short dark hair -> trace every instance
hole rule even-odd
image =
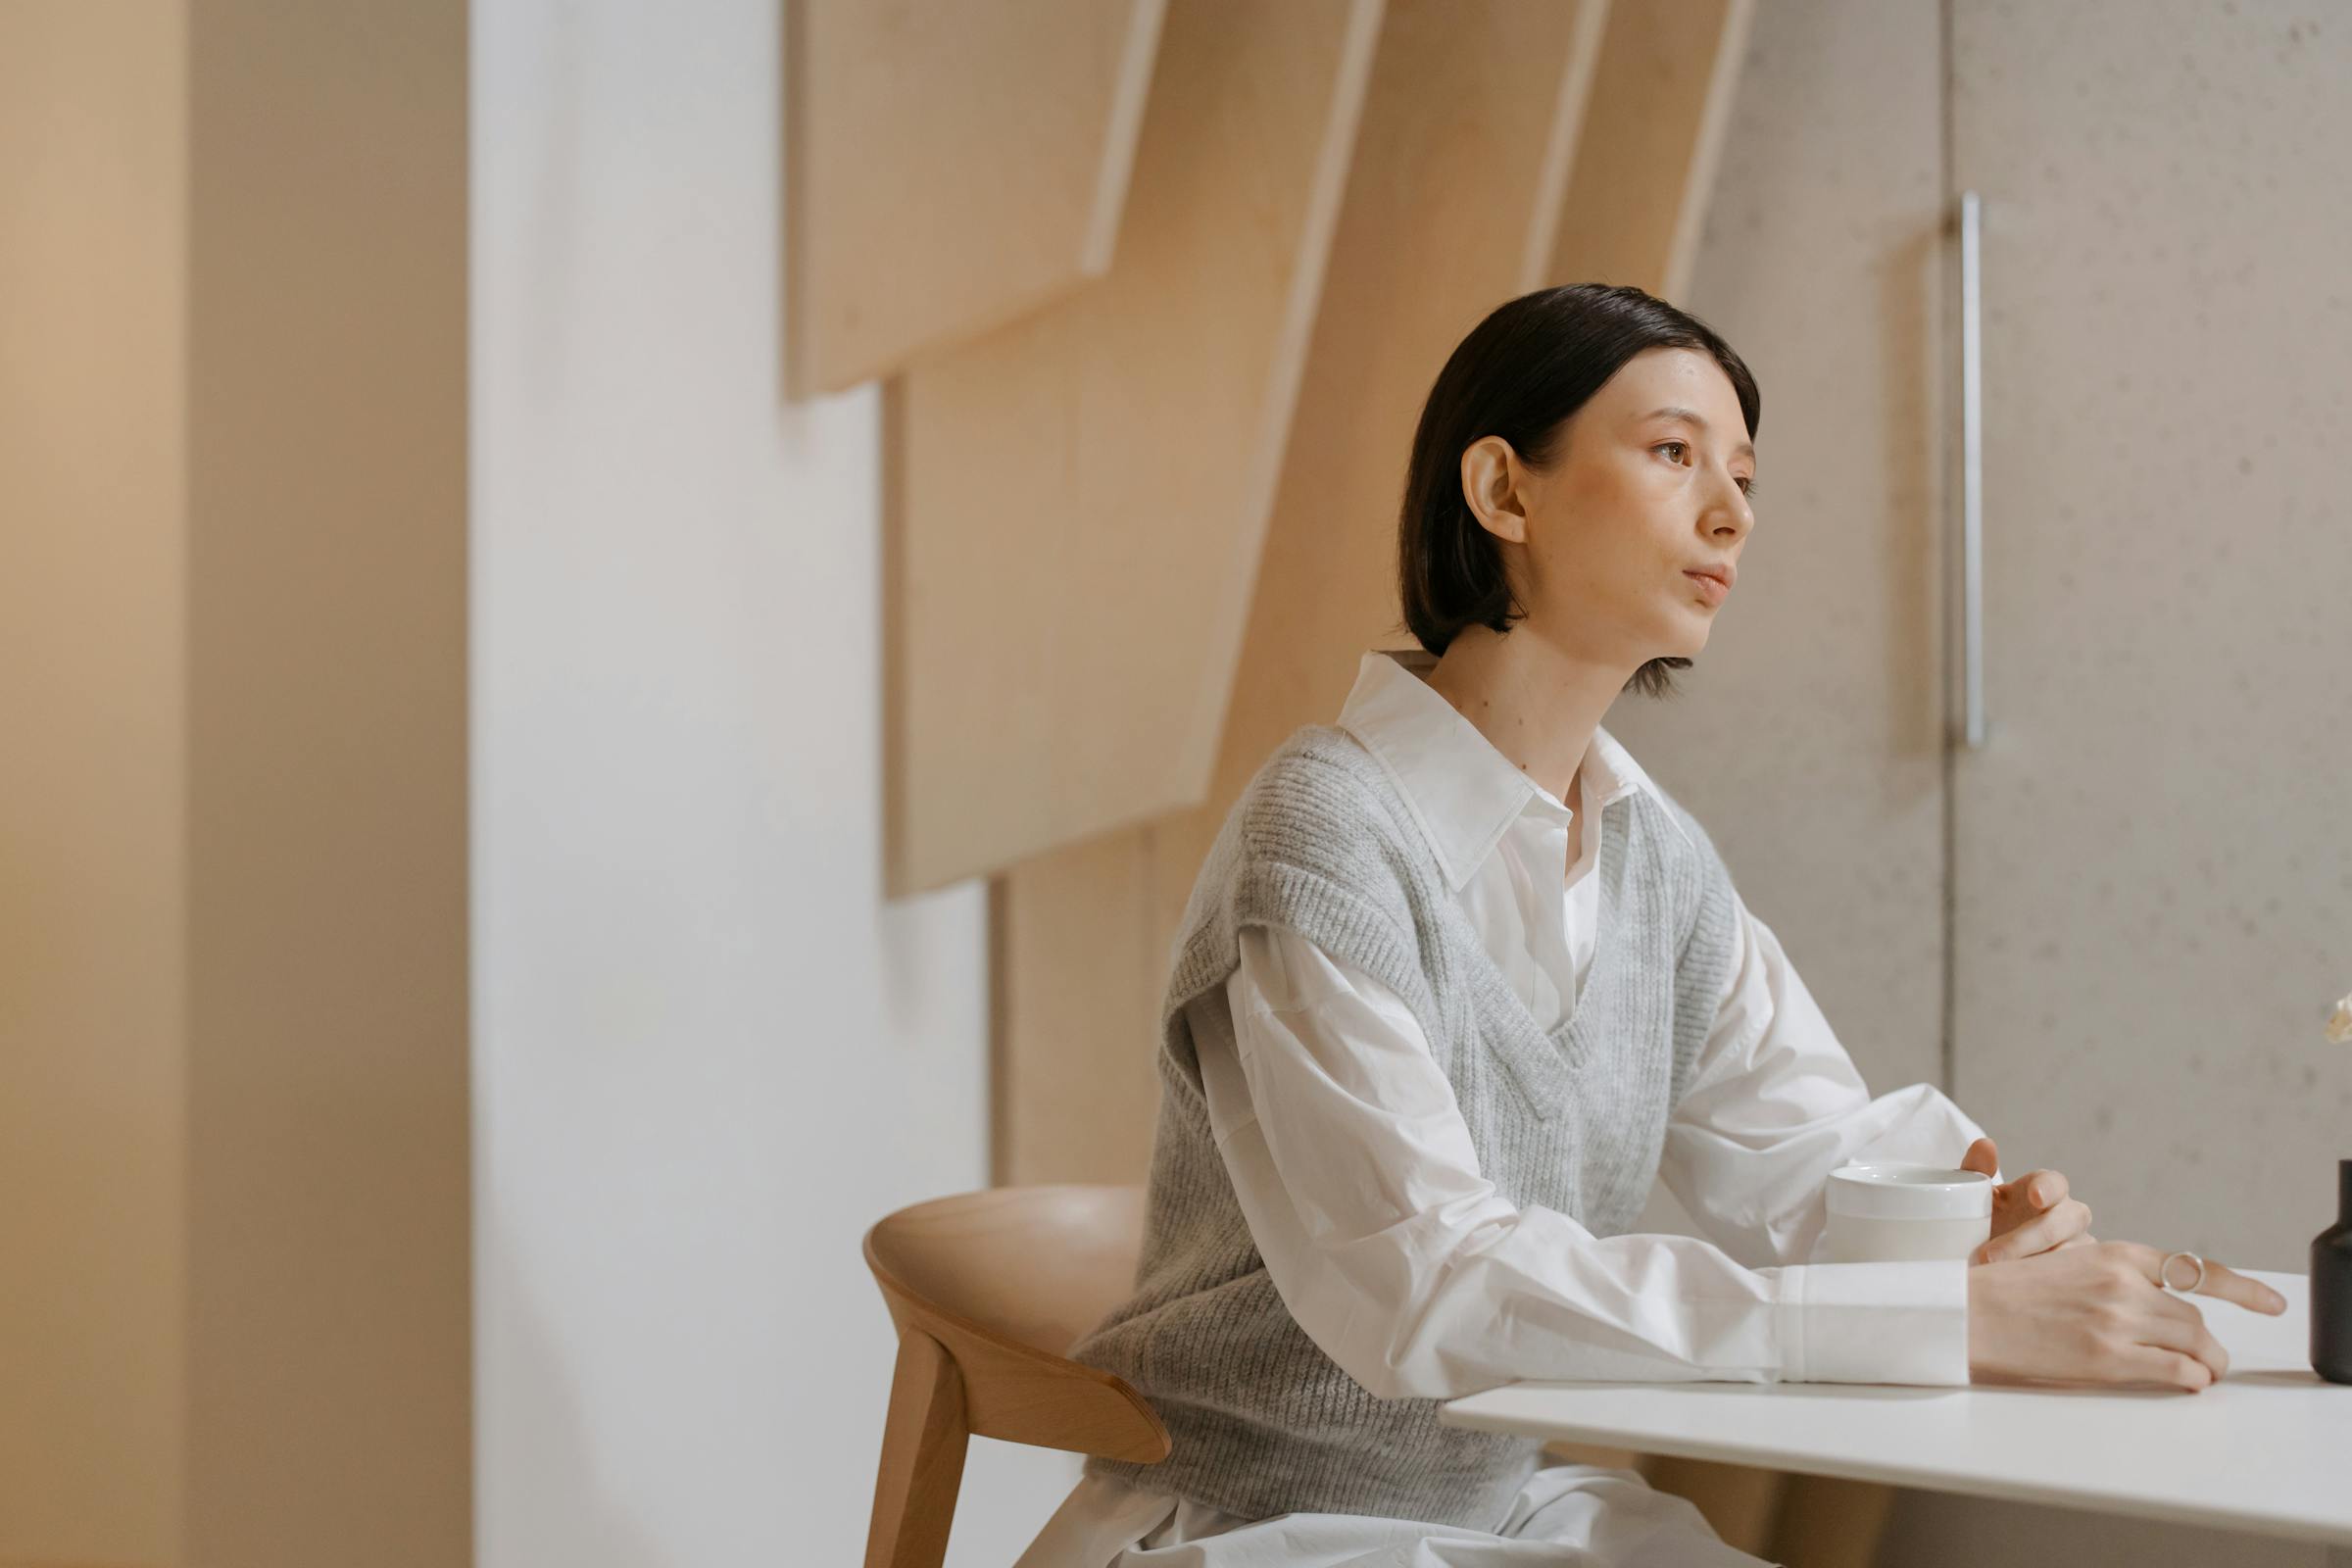
[[[1510,593],[1498,541],[1480,524],[1461,492],[1460,459],[1467,446],[1489,435],[1500,436],[1529,464],[1540,468],[1554,461],[1563,424],[1635,355],[1655,347],[1681,347],[1708,354],[1726,371],[1738,396],[1751,441],[1760,419],[1760,398],[1752,375],[1738,354],[1706,323],[1637,287],[1582,283],[1529,292],[1494,309],[1457,346],[1434,381],[1415,431],[1399,516],[1397,555],[1404,624],[1426,651],[1442,655],[1457,633],[1474,622],[1503,633],[1526,613]],[[1625,688],[1659,697],[1675,690],[1670,670],[1690,666],[1687,658],[1665,657],[1645,662]]]

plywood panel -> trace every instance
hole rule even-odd
[[[997,1183],[1141,1182],[1147,1175],[1158,1083],[1152,1043],[1166,971],[1165,954],[1154,944],[1154,912],[1163,901],[1152,880],[1158,869],[1152,838],[1133,828],[1039,858],[992,881],[990,932],[994,1011],[992,1177]]]
[[[1349,152],[1380,15],[1376,0],[1262,5],[1237,0],[1178,0],[1165,24],[1115,269],[1102,282],[908,370],[892,401],[886,674],[889,884],[898,893],[939,886],[1197,801],[1205,792]]]
[[[1545,259],[1593,65],[1603,5],[1554,7],[1408,0],[1389,8],[1257,582],[1250,593],[1244,651],[1206,804],[1081,848],[1039,857],[1004,876],[1004,1092],[1010,1106],[1000,1169],[1006,1180],[1141,1180],[1147,1165],[1156,1089],[1151,1049],[1175,923],[1223,814],[1266,754],[1299,723],[1329,719],[1347,693],[1361,650],[1380,642],[1402,647],[1394,578],[1395,509],[1420,401],[1453,344],[1494,305],[1535,283],[1527,270]]]
[[[1611,8],[1584,135],[1580,138],[1548,280],[1561,283],[1585,281],[1635,284],[1678,303],[1685,293],[1751,19],[1754,0],[1643,0]]]
[[[787,0],[787,358],[795,396],[841,390],[899,368],[920,355],[988,329],[1105,272],[1110,266],[1165,0],[1000,0],[984,5],[935,5],[916,0]]]

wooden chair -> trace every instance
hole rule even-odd
[[[865,1568],[938,1568],[944,1559],[969,1434],[1152,1464],[1171,1451],[1167,1429],[1125,1381],[1066,1359],[1066,1349],[1131,1291],[1143,1225],[1144,1194],[1140,1187],[1038,1186],[992,1189],[919,1203],[888,1215],[865,1234],[863,1251],[901,1336],[868,1537]],[[1691,1499],[1728,1544],[1796,1568],[1862,1567],[1873,1561],[1893,1494],[1887,1487],[1556,1443],[1545,1451],[1555,1460],[1636,1469],[1659,1490]]]
[[[866,1232],[862,1250],[901,1336],[864,1559],[866,1568],[938,1568],[944,1558],[970,1435],[1145,1463],[1164,1460],[1172,1446],[1165,1427],[1134,1389],[1119,1378],[1066,1359],[1066,1350],[1131,1292],[1142,1236],[1145,1195],[1140,1187],[1040,1186],[993,1189],[921,1202],[887,1215]]]

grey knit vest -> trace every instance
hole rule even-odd
[[[1637,788],[1602,810],[1597,939],[1587,979],[1566,1018],[1546,1034],[1483,949],[1403,798],[1377,759],[1344,729],[1303,727],[1269,757],[1229,814],[1195,883],[1173,951],[1157,1064],[1162,1089],[1135,1293],[1070,1352],[1132,1383],[1169,1426],[1173,1452],[1157,1466],[1089,1458],[1086,1470],[1254,1519],[1295,1511],[1375,1515],[1494,1530],[1538,1460],[1538,1441],[1439,1425],[1437,1398],[1378,1399],[1326,1355],[1291,1317],[1256,1250],[1211,1134],[1195,1048],[1199,1020],[1231,1049],[1223,985],[1239,964],[1239,929],[1253,922],[1293,930],[1379,979],[1409,1003],[1452,1086],[1484,1174],[1514,1204],[1554,1207],[1602,1237],[1623,1234],[1642,1210],[1657,1171],[1666,1119],[1684,1090],[1727,981],[1736,938],[1733,887],[1710,840],[1679,804]]]

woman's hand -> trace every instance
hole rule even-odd
[[[2004,1382],[2030,1379],[2121,1384],[2154,1384],[2195,1392],[2227,1373],[2229,1357],[2193,1304],[2163,1290],[2158,1282],[2163,1253],[2142,1244],[2107,1241],[1969,1268],[1969,1350],[1972,1381]],[[2197,1294],[2214,1296],[2273,1316],[2284,1311],[2285,1300],[2270,1288],[2208,1259]]]
[[[2070,1197],[2068,1178],[2056,1170],[2037,1170],[1994,1188],[1990,1237],[1968,1258],[1972,1265],[2006,1260],[2062,1248],[2094,1244],[2096,1239],[2087,1233],[2092,1211],[2083,1203]],[[1968,1148],[1960,1167],[1992,1176],[1998,1172],[1997,1146],[1988,1138],[1979,1138]]]

